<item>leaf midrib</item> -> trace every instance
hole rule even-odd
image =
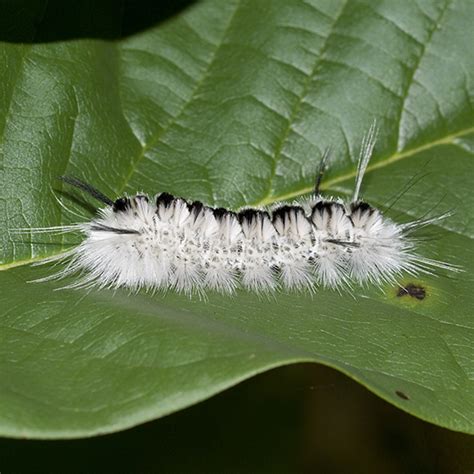
[[[400,153],[395,153],[386,159],[368,166],[366,173],[382,168],[391,164],[410,157],[420,152],[428,150],[436,146],[454,144],[454,140],[474,132],[474,127],[470,127],[436,140]],[[313,191],[313,186],[307,186],[291,193],[275,196],[267,197],[260,201],[251,205],[256,207],[269,205],[279,201],[284,201],[296,198]],[[42,261],[47,256],[40,256],[27,259],[15,261],[0,265],[0,272],[8,269],[33,263]],[[334,185],[354,178],[357,170],[352,171],[341,175],[325,182],[320,188],[327,191]],[[472,239],[467,235],[459,233],[451,229],[447,229],[443,227],[444,231],[457,234]]]
[[[381,159],[375,163],[367,167],[366,173],[385,167],[391,164],[410,157],[416,154],[440,145],[454,145],[454,140],[474,132],[474,126],[464,129],[462,129],[452,134],[447,135],[444,137],[424,144],[414,148],[408,149],[402,152],[397,152],[385,159]],[[268,195],[259,201],[252,204],[254,206],[266,206],[274,203],[278,201],[284,201],[296,198],[302,195],[310,193],[314,190],[314,185],[310,185],[299,189],[289,193],[278,195]],[[356,169],[321,183],[321,189],[326,191],[336,184],[350,179],[354,179],[356,174]]]

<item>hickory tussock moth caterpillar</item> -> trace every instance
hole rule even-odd
[[[430,273],[436,268],[455,269],[451,265],[417,255],[411,233],[415,230],[443,219],[446,215],[399,224],[383,216],[378,209],[359,199],[362,180],[375,144],[376,128],[374,123],[362,143],[352,198],[348,202],[338,198],[323,198],[319,189],[326,153],[318,175],[314,194],[311,199],[289,204],[278,203],[268,208],[245,208],[236,212],[221,208],[215,208],[162,193],[152,199],[143,193],[112,200],[91,186],[75,178],[63,177],[63,181],[83,190],[105,205],[91,221],[68,226],[28,230],[35,232],[82,232],[86,238],[79,245],[63,254],[46,259],[42,262],[66,261],[65,269],[43,280],[81,273],[80,279],[67,287],[124,287],[132,289],[172,289],[189,294],[209,289],[231,294],[239,285],[254,291],[270,291],[280,286],[290,289],[314,289],[319,285],[335,288],[349,286],[351,282],[380,284],[393,281],[404,272],[414,275],[421,272]]]

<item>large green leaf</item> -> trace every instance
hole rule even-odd
[[[474,4],[468,0],[416,2],[291,0],[202,1],[143,32],[116,39],[124,11],[112,5],[93,7],[86,2],[76,4],[78,11],[65,19],[46,3],[23,0],[24,7],[2,21],[0,108],[2,265],[0,304],[0,433],[7,436],[76,437],[119,430],[189,406],[268,368],[303,361],[319,362],[338,369],[393,404],[421,418],[455,430],[474,433],[473,271],[474,73]],[[429,230],[429,238],[420,243],[421,254],[463,266],[466,272],[402,280],[424,286],[426,298],[397,297],[397,287],[354,289],[354,295],[322,290],[315,295],[281,293],[268,300],[242,291],[234,299],[211,294],[206,302],[177,295],[130,295],[124,291],[54,291],[58,283],[29,284],[29,280],[52,273],[51,267],[32,268],[28,263],[62,251],[68,243],[57,236],[21,237],[7,229],[52,225],[78,220],[57,204],[57,195],[69,209],[90,216],[54,178],[62,173],[80,176],[111,196],[142,190],[152,193],[165,190],[184,197],[236,208],[245,204],[264,204],[309,192],[322,151],[330,145],[335,156],[323,185],[328,192],[350,194],[361,138],[375,117],[382,129],[364,187],[365,199],[381,207],[392,204],[389,215],[400,221],[453,209],[456,214]]]

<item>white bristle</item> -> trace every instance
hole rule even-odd
[[[320,176],[317,181],[315,195],[312,200],[291,204],[277,204],[267,209],[244,209],[238,212],[212,208],[197,202],[191,202],[163,193],[152,199],[142,194],[118,199],[114,202],[90,186],[74,178],[62,178],[65,182],[79,187],[107,205],[90,223],[35,229],[20,229],[21,233],[59,233],[80,231],[86,236],[82,243],[62,256],[56,256],[43,261],[48,262],[67,261],[67,266],[58,273],[42,280],[65,277],[70,274],[81,273],[80,279],[67,287],[124,287],[132,289],[171,289],[188,294],[203,292],[208,289],[228,294],[240,286],[256,292],[270,292],[282,287],[291,290],[314,290],[319,285],[338,289],[351,287],[352,283],[381,285],[394,280],[402,274],[430,273],[435,269],[456,270],[453,266],[416,255],[414,241],[408,236],[412,231],[446,218],[450,213],[437,217],[421,219],[407,224],[397,224],[382,215],[380,211],[359,199],[362,180],[375,144],[377,128],[374,122],[362,143],[352,199],[348,202],[332,198],[323,198],[319,192]],[[325,152],[321,171],[328,157]]]

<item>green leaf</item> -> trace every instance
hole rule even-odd
[[[64,19],[52,7],[25,0],[26,10],[14,10],[1,29],[0,150],[2,185],[0,191],[3,270],[0,274],[0,433],[5,436],[51,438],[84,436],[120,430],[179,410],[272,367],[303,361],[319,362],[340,370],[389,402],[418,417],[454,430],[474,433],[473,293],[474,177],[474,55],[474,5],[471,1],[376,2],[303,0],[202,1],[130,37],[118,33],[129,12],[114,7],[77,5],[78,12]],[[355,288],[352,295],[323,290],[314,295],[280,293],[268,300],[243,291],[233,298],[211,294],[206,302],[177,295],[129,294],[125,291],[55,291],[59,283],[28,283],[55,270],[49,267],[34,268],[27,264],[64,250],[71,241],[61,236],[20,236],[11,229],[56,225],[90,218],[91,214],[74,200],[78,196],[55,179],[62,174],[78,175],[111,196],[141,190],[151,193],[162,191],[234,209],[245,204],[264,204],[309,193],[321,154],[330,145],[334,157],[324,182],[326,192],[349,195],[361,139],[375,117],[380,127],[379,140],[364,185],[364,198],[400,221],[453,210],[454,215],[429,229],[428,237],[420,243],[420,254],[463,266],[465,273],[401,279],[402,284],[415,283],[426,288],[424,300],[398,295],[398,287]],[[57,199],[82,217],[73,216],[58,204]]]

